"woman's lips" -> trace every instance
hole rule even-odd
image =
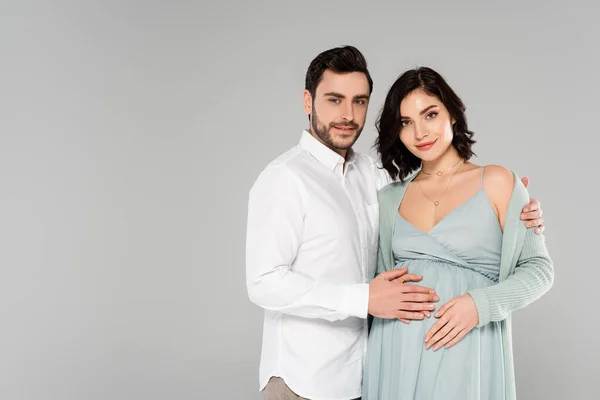
[[[431,149],[436,142],[438,140],[430,142],[429,142],[418,145],[415,146],[419,149],[419,150],[424,151]]]

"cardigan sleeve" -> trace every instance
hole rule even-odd
[[[510,203],[508,217],[513,219],[512,224],[512,230],[504,232],[504,235],[514,235],[521,238],[522,242],[513,273],[500,283],[483,288],[475,289],[468,292],[475,302],[479,316],[478,327],[482,327],[492,321],[500,321],[506,319],[512,311],[525,307],[539,298],[549,290],[553,284],[554,276],[554,267],[545,245],[545,237],[541,234],[536,234],[533,229],[525,227],[519,216],[523,206],[529,202],[527,191],[515,174],[515,186]],[[517,254],[507,254],[503,240],[503,257],[512,257]],[[513,252],[520,247],[513,245],[509,252]],[[509,225],[507,220],[505,228]]]

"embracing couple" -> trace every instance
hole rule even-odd
[[[525,177],[522,182],[513,171],[498,165],[479,166],[471,162],[475,140],[467,124],[463,101],[437,71],[423,67],[403,72],[391,87],[376,123],[379,161],[351,149],[363,130],[373,86],[364,56],[352,45],[323,51],[311,62],[306,74],[303,108],[309,119],[309,128],[303,131],[297,145],[271,162],[260,174],[249,194],[246,254],[247,287],[250,300],[265,310],[259,384],[266,400],[295,399],[332,400],[420,400],[497,400],[516,399],[511,340],[511,311],[523,308],[547,292],[553,284],[553,265],[545,246],[539,202],[528,197]]]

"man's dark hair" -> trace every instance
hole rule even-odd
[[[359,50],[352,46],[344,46],[327,50],[319,54],[310,64],[307,71],[305,79],[305,89],[309,91],[314,100],[316,89],[322,78],[324,71],[328,69],[336,73],[340,73],[361,72],[365,74],[369,83],[369,94],[371,94],[373,87],[373,82],[367,67],[367,63],[365,58]]]

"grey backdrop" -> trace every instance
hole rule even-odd
[[[432,66],[442,73],[467,104],[470,127],[476,132],[478,163],[502,164],[531,179],[530,192],[543,203],[547,228],[547,242],[556,265],[556,286],[542,300],[513,316],[517,382],[520,399],[598,399],[598,245],[593,239],[598,227],[597,182],[598,167],[599,9],[594,1],[504,3],[483,5],[478,2],[301,2],[101,1],[0,1],[0,399],[260,399],[257,380],[263,312],[248,302],[244,282],[244,251],[247,192],[261,169],[272,159],[296,143],[307,120],[301,109],[304,75],[309,62],[320,50],[351,43],[365,53],[376,84],[366,128],[356,147],[369,152],[375,136],[373,123],[387,89],[403,70],[420,65]]]

